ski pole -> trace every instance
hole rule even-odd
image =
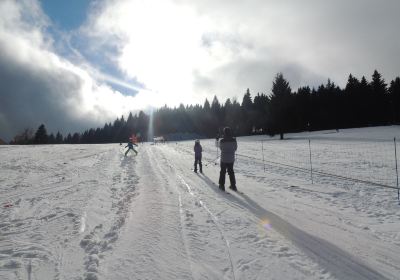
[[[221,157],[219,155],[218,157],[204,165],[207,166],[211,163],[213,163],[217,160],[219,160],[217,159]]]

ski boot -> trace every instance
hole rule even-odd
[[[230,189],[234,191],[237,192],[237,190],[236,186],[229,186],[229,190]]]

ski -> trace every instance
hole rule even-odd
[[[238,194],[244,195],[244,193],[236,189],[237,190],[232,190],[229,186],[230,191]]]
[[[217,184],[215,183],[211,183],[222,192],[226,193],[227,194],[231,194],[228,190],[224,189],[226,190],[221,190]],[[195,175],[201,176],[201,175],[205,176],[203,172],[196,171],[193,169],[190,170],[195,173],[197,174]],[[236,192],[240,194],[244,194],[243,193],[238,191],[230,190],[232,192]]]
[[[242,195],[243,195],[245,194],[241,191],[232,191],[232,192]]]

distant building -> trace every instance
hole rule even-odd
[[[7,143],[3,140],[0,138],[0,145],[6,145]]]
[[[161,143],[165,143],[165,140],[163,136],[159,136],[161,137],[154,137],[153,140],[154,144]]]

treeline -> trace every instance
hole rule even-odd
[[[229,125],[237,136],[256,134],[267,134],[272,135],[311,130],[333,129],[385,125],[400,123],[400,77],[395,78],[388,86],[378,71],[374,71],[370,83],[364,76],[359,79],[350,74],[346,86],[342,89],[329,80],[317,88],[303,87],[293,92],[288,81],[284,78],[282,73],[278,73],[274,80],[270,94],[257,93],[253,98],[248,88],[240,104],[235,100],[227,99],[222,105],[216,96],[212,99],[211,105],[207,99],[203,106],[181,106],[172,109],[167,107],[160,108],[154,115],[154,127],[156,135],[167,135],[171,133],[188,132],[196,133],[209,137],[214,137],[225,126]]]
[[[45,125],[41,124],[35,133],[30,129],[26,129],[20,134],[14,137],[10,144],[86,144],[127,142],[127,139],[134,134],[138,136],[139,139],[146,140],[141,137],[141,135],[147,135],[149,120],[149,116],[144,113],[141,110],[138,114],[134,115],[130,113],[126,121],[123,116],[119,119],[118,117],[113,123],[107,123],[101,128],[89,129],[81,133],[76,132],[72,134],[70,133],[65,137],[58,131],[55,136],[53,133],[48,134]]]
[[[106,123],[103,128],[90,129],[82,133],[69,134],[64,138],[59,132],[55,135],[44,136],[41,127],[33,136],[26,135],[26,131],[14,139],[14,143],[18,144],[67,143],[98,143],[125,142],[133,134],[139,135],[143,142],[147,140],[149,120],[153,120],[154,136],[166,136],[179,133],[193,133],[207,137],[214,137],[219,134],[224,126],[230,126],[237,136],[256,134],[280,134],[283,139],[283,133],[311,130],[333,129],[385,125],[400,123],[400,78],[396,77],[388,86],[379,72],[375,70],[370,81],[363,77],[359,79],[350,74],[346,86],[342,89],[329,80],[317,88],[303,87],[293,92],[288,82],[281,73],[277,74],[274,80],[269,94],[259,93],[253,97],[248,88],[240,103],[236,100],[227,99],[224,103],[220,103],[216,95],[211,102],[206,99],[203,105],[181,105],[175,108],[163,107],[155,111],[152,117],[142,112],[134,116],[130,113],[126,121],[123,116],[112,123]]]

